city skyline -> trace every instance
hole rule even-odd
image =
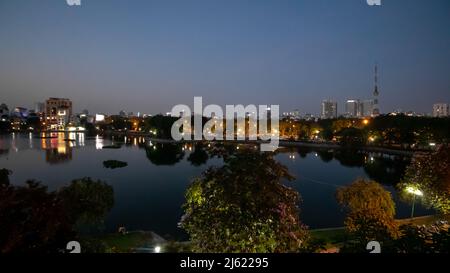
[[[336,4],[325,1],[289,1],[281,3],[262,1],[257,5],[251,5],[245,1],[208,3],[204,1],[177,2],[137,1],[127,6],[123,0],[84,2],[81,7],[69,7],[62,1],[7,1],[0,3],[0,36],[4,42],[0,44],[0,79],[1,101],[11,107],[22,106],[29,107],[50,97],[70,98],[74,104],[74,112],[80,112],[84,109],[113,115],[121,110],[153,114],[168,112],[176,104],[192,104],[193,96],[203,96],[207,104],[279,104],[282,112],[298,109],[303,113],[319,115],[321,101],[328,99],[338,102],[338,114],[344,113],[345,102],[349,99],[371,99],[373,91],[373,65],[379,63],[380,113],[388,113],[399,109],[421,113],[431,113],[433,103],[448,103],[450,80],[446,74],[450,69],[449,58],[450,38],[447,34],[450,19],[447,15],[450,8],[448,1],[407,1],[386,2],[380,7],[367,6],[366,1],[354,0]]]

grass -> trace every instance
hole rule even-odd
[[[133,249],[142,247],[147,246],[152,244],[152,237],[151,233],[147,232],[131,232],[126,234],[109,234],[102,236],[98,239],[106,245],[107,249],[112,252],[123,253],[129,253],[133,251]]]
[[[403,225],[407,224],[420,225],[430,225],[435,223],[439,221],[450,221],[450,215],[445,216],[441,215],[433,215],[429,216],[426,216],[413,218],[401,219],[396,220],[398,224]]]
[[[332,229],[325,229],[311,230],[311,235],[313,239],[324,241],[324,242],[333,244],[341,242],[345,240],[346,236],[345,229],[343,228],[334,228]]]

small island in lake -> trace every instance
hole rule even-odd
[[[114,169],[119,168],[123,168],[128,166],[128,163],[126,162],[114,160],[106,160],[108,161],[104,161],[103,164],[105,168]]]
[[[107,145],[102,147],[102,149],[119,149],[123,146],[119,144],[113,144],[111,145]]]

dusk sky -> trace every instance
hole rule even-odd
[[[121,110],[153,114],[167,112],[176,104],[193,104],[193,96],[203,96],[205,104],[279,104],[282,112],[298,108],[303,113],[319,114],[322,99],[332,99],[338,101],[338,113],[344,112],[344,101],[349,98],[370,98],[373,90],[373,72],[375,61],[380,65],[380,106],[382,113],[399,109],[420,112],[431,112],[433,102],[450,102],[450,0],[382,0],[382,7],[367,6],[366,0],[273,0],[183,1],[161,0],[82,0],[82,7],[69,7],[64,0],[0,0],[0,100],[11,107],[18,106],[32,107],[34,103],[50,97],[66,97],[72,99],[76,112],[87,108],[91,112],[117,113]]]

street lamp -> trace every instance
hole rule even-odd
[[[423,192],[418,189],[410,186],[406,188],[406,190],[407,192],[413,195],[413,201],[411,213],[411,218],[415,217],[414,216],[415,205],[416,197],[419,196],[419,197],[423,196]]]

